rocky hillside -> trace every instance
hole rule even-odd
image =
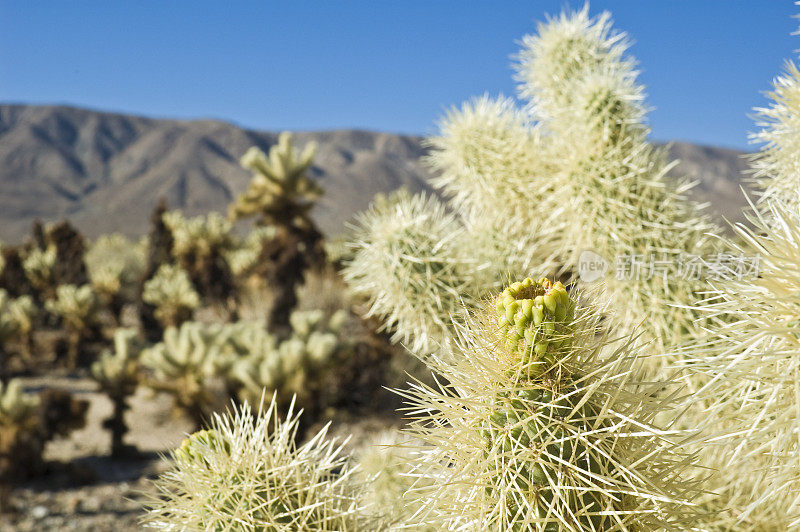
[[[89,236],[118,230],[133,236],[146,232],[149,213],[160,197],[166,197],[171,206],[193,214],[222,209],[245,188],[250,176],[238,166],[238,158],[253,144],[266,150],[277,140],[277,133],[246,130],[229,123],[207,120],[182,121],[154,119],[59,106],[0,105],[0,240],[17,241],[26,233],[35,217],[50,220],[67,217]],[[427,170],[419,158],[426,152],[419,137],[351,130],[296,133],[299,144],[314,140],[320,145],[313,173],[327,191],[313,215],[328,236],[341,232],[351,215],[367,206],[373,194],[405,186],[412,190],[426,189]],[[711,202],[713,210],[735,220],[744,201],[739,189],[745,164],[740,152],[675,142],[670,150],[683,161],[677,170],[701,181],[695,193],[698,200]]]

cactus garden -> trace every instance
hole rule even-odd
[[[743,158],[742,202],[723,213],[699,199],[704,175],[685,176],[669,147],[654,140],[641,66],[633,55],[633,38],[615,26],[611,14],[587,5],[547,16],[520,38],[511,60],[516,96],[478,94],[435,115],[414,159],[427,173],[418,187],[377,187],[337,232],[320,214],[342,200],[320,165],[401,171],[402,160],[364,161],[302,133],[237,136],[235,157],[213,119],[203,124],[217,135],[204,146],[235,167],[234,177],[199,154],[174,187],[158,186],[159,200],[138,205],[143,231],[87,231],[76,207],[35,221],[22,239],[0,243],[0,530],[381,531],[621,532],[625,531],[800,532],[800,70],[789,60],[751,116],[752,153]],[[192,191],[202,182],[224,197],[224,208],[212,208]],[[145,191],[120,173],[105,176],[143,198]],[[60,135],[85,150],[86,142],[59,121]],[[382,147],[355,133],[354,140],[374,153]],[[118,145],[134,130],[109,128]],[[156,151],[171,140],[164,134],[148,148]],[[123,209],[115,198],[99,195],[111,208]],[[95,145],[110,154],[114,143]],[[120,169],[136,166],[119,157]]]

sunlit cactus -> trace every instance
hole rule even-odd
[[[155,276],[145,283],[142,299],[156,308],[155,313],[156,318],[160,321],[163,327],[178,326],[192,317],[192,311],[200,305],[200,299],[187,274],[181,267],[167,264],[160,267]]]
[[[123,440],[128,428],[124,418],[129,406],[127,402],[128,398],[134,394],[141,379],[141,366],[139,360],[142,349],[139,343],[136,329],[119,328],[114,333],[114,351],[106,351],[101,356],[91,367],[92,378],[99,384],[101,391],[109,397],[112,403],[112,415],[104,423],[104,427],[110,429],[112,437],[111,451],[112,457],[120,457],[125,455],[130,448],[125,445]]]
[[[172,233],[173,241],[172,251],[177,260],[193,260],[197,258],[210,256],[216,250],[225,250],[232,245],[231,223],[218,213],[213,212],[206,216],[198,216],[186,219],[180,211],[168,211],[163,216],[164,222]]]
[[[698,331],[704,323],[691,308],[703,283],[682,277],[679,263],[688,255],[704,256],[715,250],[706,234],[719,232],[684,195],[690,185],[671,181],[665,176],[670,169],[664,152],[648,143],[643,87],[638,83],[634,60],[627,55],[628,39],[623,33],[613,31],[608,13],[592,19],[586,7],[576,12],[566,12],[539,25],[537,34],[524,37],[517,65],[520,97],[527,101],[519,109],[511,99],[482,97],[450,112],[441,123],[441,135],[431,140],[433,151],[429,157],[437,176],[432,181],[473,224],[467,244],[470,256],[479,257],[480,249],[493,242],[519,242],[527,231],[528,265],[549,273],[553,258],[558,260],[561,274],[577,282],[580,253],[589,249],[613,265],[606,285],[608,297],[616,303],[618,322],[628,333],[643,320],[649,325],[638,340],[654,353]],[[613,262],[635,255],[646,265],[616,279]],[[655,375],[670,359],[654,357],[646,359]],[[673,264],[667,273],[645,271],[651,262]],[[497,219],[505,222],[504,230],[487,231]],[[524,273],[509,266],[499,276]],[[513,255],[495,250],[483,257]]]
[[[285,334],[289,326],[288,317],[297,304],[296,288],[304,281],[306,270],[324,265],[325,257],[321,235],[309,214],[323,190],[308,175],[316,148],[313,143],[307,144],[301,154],[293,147],[291,133],[284,132],[280,136],[277,144],[271,147],[268,156],[256,147],[251,148],[241,160],[242,166],[252,171],[253,177],[247,189],[229,208],[229,216],[234,220],[258,215],[258,225],[274,227],[274,235],[268,240],[262,240],[259,255],[250,273],[263,278],[272,293],[272,305],[268,318],[268,325],[272,333]]]
[[[368,299],[370,305],[368,315],[381,317],[393,335],[393,340],[406,343],[412,352],[422,357],[437,352],[448,351],[452,338],[451,322],[460,318],[462,307],[478,305],[480,294],[476,287],[489,267],[476,261],[468,254],[466,230],[459,219],[434,198],[421,195],[412,196],[401,192],[390,197],[374,202],[371,208],[359,216],[357,232],[353,234],[354,258],[344,269],[344,277],[355,293]]]
[[[590,530],[594,531],[688,529],[698,514],[692,503],[697,494],[695,484],[687,478],[692,457],[683,455],[675,443],[689,434],[656,424],[656,418],[671,409],[670,399],[654,399],[657,392],[668,398],[677,389],[674,382],[642,383],[634,370],[637,354],[629,348],[630,338],[615,339],[602,331],[598,311],[567,293],[560,284],[528,279],[511,286],[497,298],[496,310],[477,316],[463,328],[457,349],[460,355],[449,364],[437,364],[434,368],[447,384],[438,389],[419,384],[403,393],[411,402],[408,408],[419,417],[412,425],[412,434],[426,444],[419,448],[420,459],[413,473],[431,484],[412,489],[407,495],[420,506],[411,521],[435,525],[444,530],[504,530],[525,531]]]
[[[768,95],[771,101],[769,107],[757,108],[757,124],[761,129],[751,137],[762,145],[762,149],[752,157],[756,180],[762,193],[759,201],[766,202],[777,199],[793,207],[800,203],[797,191],[800,186],[800,135],[800,72],[794,62],[787,62],[783,73],[773,81],[773,90]]]
[[[215,415],[210,429],[193,434],[171,456],[171,469],[156,481],[160,496],[150,503],[146,521],[149,526],[167,530],[263,530],[291,532],[303,530],[344,532],[376,529],[359,512],[358,494],[350,480],[352,471],[342,453],[341,445],[327,436],[327,426],[302,445],[296,443],[299,416],[290,409],[285,419],[280,418],[274,401],[255,415],[247,404],[225,416]]]
[[[67,364],[70,369],[75,369],[84,342],[95,334],[99,325],[99,313],[101,309],[100,301],[90,285],[77,286],[73,285],[60,285],[56,290],[56,298],[46,301],[46,309],[61,318],[62,322],[69,334],[69,348]]]
[[[224,352],[226,338],[220,334],[220,326],[215,327],[195,322],[185,322],[179,328],[169,327],[164,332],[163,341],[145,350],[142,354],[141,360],[143,365],[152,372],[152,378],[147,381],[149,387],[172,394],[177,407],[185,411],[199,428],[210,412],[208,411],[220,402],[215,394],[215,381],[221,380],[222,374],[220,367],[229,362]]]
[[[34,248],[28,253],[23,262],[23,267],[30,283],[35,288],[46,297],[51,296],[54,290],[55,274],[56,250],[55,246],[50,246],[45,249]]]
[[[316,201],[322,194],[322,190],[307,174],[313,163],[316,147],[315,143],[308,143],[301,154],[293,147],[291,133],[285,132],[279,136],[278,143],[271,148],[268,155],[256,147],[251,147],[241,160],[241,165],[253,172],[253,177],[246,192],[240,196],[230,208],[230,215],[235,219],[259,215],[265,225],[290,223],[309,224],[308,214]]]

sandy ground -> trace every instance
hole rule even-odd
[[[188,419],[174,415],[169,396],[140,388],[132,400],[127,419],[130,429],[125,442],[134,445],[144,454],[141,459],[118,461],[109,459],[110,437],[101,424],[111,411],[111,403],[105,396],[97,392],[95,383],[89,379],[79,379],[46,377],[22,379],[29,390],[47,387],[67,388],[90,402],[85,428],[72,433],[69,438],[54,440],[47,445],[45,457],[50,463],[50,472],[45,476],[25,483],[15,488],[12,494],[12,504],[16,511],[14,515],[0,517],[0,531],[105,531],[124,532],[143,529],[138,520],[143,516],[142,502],[155,493],[150,481],[167,467],[160,455],[177,446],[192,428]],[[352,435],[348,447],[354,447],[371,435],[398,424],[398,420],[375,417],[335,421],[329,434],[342,438]]]

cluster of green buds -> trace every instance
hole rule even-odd
[[[187,273],[180,266],[166,264],[161,266],[153,277],[145,283],[142,297],[143,301],[156,307],[155,316],[165,327],[179,325],[190,318],[192,311],[200,305],[200,297],[191,282]]]
[[[498,296],[496,303],[499,324],[505,338],[512,350],[518,352],[521,357],[521,371],[531,378],[541,374],[555,364],[564,350],[569,348],[571,325],[574,319],[575,303],[570,298],[564,286],[560,281],[552,283],[544,277],[535,282],[530,277],[522,281],[513,283]]]

